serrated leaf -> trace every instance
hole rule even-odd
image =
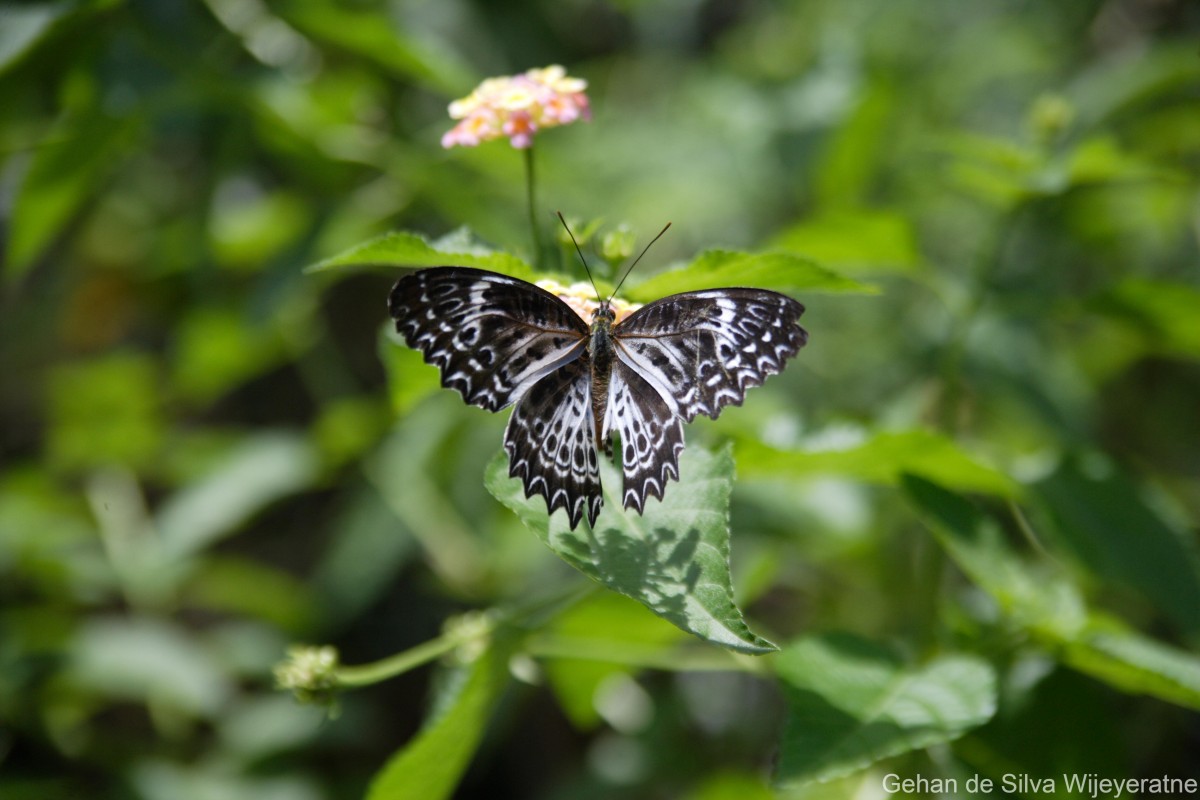
[[[630,299],[647,302],[675,293],[725,287],[746,287],[770,289],[787,293],[803,292],[872,293],[877,291],[874,287],[841,275],[797,254],[783,251],[752,253],[714,249],[705,251],[687,266],[660,273],[628,289],[625,293]]]
[[[1141,635],[1118,620],[1089,610],[1075,587],[1046,564],[1039,571],[1024,563],[1005,543],[997,522],[965,499],[921,478],[905,475],[903,488],[921,517],[961,569],[996,600],[1003,613],[1066,664],[1125,692],[1151,695],[1189,708],[1200,708],[1200,657]]]
[[[898,485],[903,474],[915,474],[962,491],[980,492],[1008,497],[1018,494],[1019,486],[1006,475],[981,463],[962,450],[952,439],[931,431],[880,432],[869,439],[844,448],[809,451],[786,451],[774,449],[752,438],[738,442],[738,454],[744,475],[802,477],[833,474],[885,485]]]
[[[593,531],[585,523],[572,532],[565,513],[548,516],[542,497],[525,498],[521,480],[509,478],[507,454],[500,452],[487,468],[486,485],[495,497],[518,514],[523,523],[570,565],[611,589],[631,597],[680,628],[707,641],[744,653],[763,654],[778,648],[750,631],[734,601],[730,574],[728,508],[734,465],[728,447],[714,454],[694,446],[681,453],[679,482],[669,485],[663,501],[648,500],[643,516],[621,509],[621,478],[615,467],[602,458],[601,468],[605,505]]]
[[[346,267],[385,266],[425,267],[451,265],[481,268],[529,281],[537,279],[533,269],[521,259],[505,252],[495,251],[471,242],[466,235],[455,235],[433,243],[418,233],[400,231],[382,235],[309,267],[308,271],[314,272]]]
[[[373,780],[366,800],[437,800],[451,796],[481,739],[491,713],[508,682],[508,663],[515,644],[508,636],[500,635],[485,652],[468,667],[466,678],[455,683],[456,695],[439,699],[436,713],[415,738],[393,756]]]
[[[846,635],[833,634],[806,638],[785,648],[776,659],[776,669],[782,681],[788,705],[788,716],[781,747],[777,781],[785,787],[842,777],[884,758],[953,740],[990,720],[996,709],[996,675],[990,664],[980,658],[962,655],[940,656],[921,666],[907,667],[897,656],[876,643]]]

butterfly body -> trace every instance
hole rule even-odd
[[[741,405],[746,390],[778,372],[806,344],[807,334],[798,322],[804,306],[785,295],[760,289],[717,289],[673,295],[644,306],[618,322],[611,303],[603,300],[587,322],[561,299],[532,284],[495,273],[460,267],[440,267],[411,272],[394,285],[388,308],[407,344],[422,351],[426,361],[440,367],[443,385],[459,391],[466,402],[494,411],[514,405],[504,438],[512,476],[522,478],[526,495],[542,494],[550,513],[565,507],[573,530],[585,514],[593,525],[603,504],[596,450],[613,457],[613,433],[619,435],[624,506],[642,512],[647,496],[661,499],[668,481],[679,477],[678,458],[684,446],[683,425],[701,414],[715,418],[726,404]]]
[[[614,347],[612,330],[615,319],[615,313],[609,303],[605,302],[594,312],[591,327],[587,352],[591,377],[591,399],[594,428],[594,438],[608,458],[612,456],[611,432],[603,427],[607,412],[609,390],[613,361],[616,357]]]

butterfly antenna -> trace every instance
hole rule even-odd
[[[671,226],[671,222],[668,222],[660,232],[649,242],[625,272],[610,296],[610,300],[614,297],[619,289],[633,269],[650,248],[658,239],[662,237]]]
[[[580,258],[589,279],[596,294],[597,299],[599,300],[600,294],[581,249],[577,241],[560,211],[555,212],[571,240]]]

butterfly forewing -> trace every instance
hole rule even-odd
[[[648,380],[674,407],[679,416],[689,422],[701,413],[715,419],[725,405],[741,405],[747,389],[762,384],[767,376],[781,372],[787,359],[795,355],[807,340],[807,333],[797,322],[805,307],[788,296],[765,290],[730,288],[671,295],[642,307],[613,328],[618,357]]]
[[[441,369],[442,385],[459,391],[467,402],[496,412],[518,400],[537,380],[582,354],[588,325],[560,299],[534,285],[499,274],[469,268],[445,267],[413,272],[397,282],[389,297],[389,310],[408,346],[423,351],[425,360]]]
[[[522,479],[527,498],[536,493],[546,498],[549,513],[561,507],[567,510],[571,528],[575,528],[586,511],[590,525],[594,523],[602,504],[601,484],[598,469],[590,390],[590,373],[586,359],[579,359],[568,364],[534,384],[515,407],[505,432],[504,445],[510,460],[510,476]]]

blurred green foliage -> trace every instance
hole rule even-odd
[[[879,789],[882,775],[1200,776],[1200,555],[1200,236],[1199,9],[1183,0],[1008,3],[905,0],[567,3],[65,0],[0,4],[0,798],[225,798],[476,797],[837,797]],[[467,610],[512,607],[580,580],[484,486],[505,420],[465,406],[388,328],[384,301],[398,264],[454,263],[533,274],[519,155],[503,143],[444,152],[445,105],[484,77],[558,62],[589,82],[594,119],[538,138],[539,198],[568,215],[607,281],[614,263],[673,220],[628,295],[642,301],[696,281],[761,283],[794,292],[808,307],[809,347],[739,409],[688,426],[689,451],[733,452],[730,590],[752,631],[782,645],[779,655],[739,656],[694,640],[629,599],[606,591],[520,617],[467,646],[442,625]],[[371,663],[430,641],[454,643],[439,666],[341,693],[336,718],[275,691],[270,672],[293,641],[336,644],[343,664]],[[559,276],[579,279],[565,241]]]

